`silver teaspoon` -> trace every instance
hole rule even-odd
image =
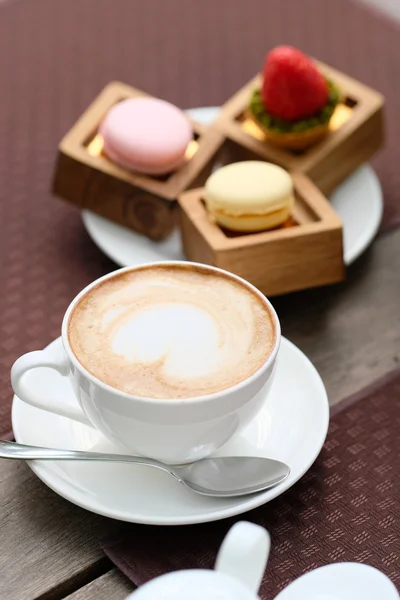
[[[23,460],[67,460],[104,461],[130,463],[135,463],[163,470],[195,492],[202,495],[220,497],[231,497],[248,495],[274,487],[286,479],[290,473],[289,467],[284,463],[266,458],[258,457],[223,457],[207,458],[185,465],[171,466],[149,458],[127,455],[44,448],[19,444],[14,442],[0,441],[0,458]]]

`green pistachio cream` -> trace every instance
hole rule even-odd
[[[340,99],[340,92],[338,87],[330,80],[326,80],[328,85],[329,92],[328,101],[321,110],[311,117],[295,121],[287,121],[271,115],[267,112],[262,100],[261,93],[259,89],[254,90],[251,99],[249,108],[253,118],[257,121],[266,129],[272,130],[276,133],[293,133],[306,131],[319,125],[328,123]]]

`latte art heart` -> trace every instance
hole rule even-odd
[[[167,266],[158,265],[125,272],[105,280],[88,291],[80,300],[72,312],[69,323],[69,342],[74,353],[83,366],[101,380],[115,388],[134,395],[155,398],[187,398],[216,392],[236,384],[253,373],[265,362],[275,342],[275,333],[273,319],[265,304],[253,290],[233,278],[197,267]]]
[[[218,324],[214,322],[210,315],[201,309],[185,304],[169,304],[161,301],[159,305],[140,312],[137,316],[128,309],[128,320],[117,329],[113,337],[112,348],[115,353],[123,357],[130,362],[138,364],[147,364],[162,363],[162,370],[165,376],[191,378],[208,374],[220,369],[223,361],[224,348],[226,340],[219,330]],[[197,340],[193,345],[193,338]]]

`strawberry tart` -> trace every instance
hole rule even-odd
[[[251,116],[264,131],[267,141],[279,147],[297,150],[303,150],[321,139],[329,132],[329,123],[340,97],[340,93],[335,83],[325,78],[311,59],[294,47],[288,46],[278,46],[268,53],[263,69],[261,87],[253,92],[249,108]]]

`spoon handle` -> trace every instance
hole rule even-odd
[[[106,461],[124,463],[134,463],[156,468],[163,470],[178,478],[175,472],[168,467],[168,465],[152,459],[137,456],[117,454],[92,452],[69,450],[48,448],[25,445],[14,442],[0,441],[0,458],[22,460],[72,460],[95,461]]]

